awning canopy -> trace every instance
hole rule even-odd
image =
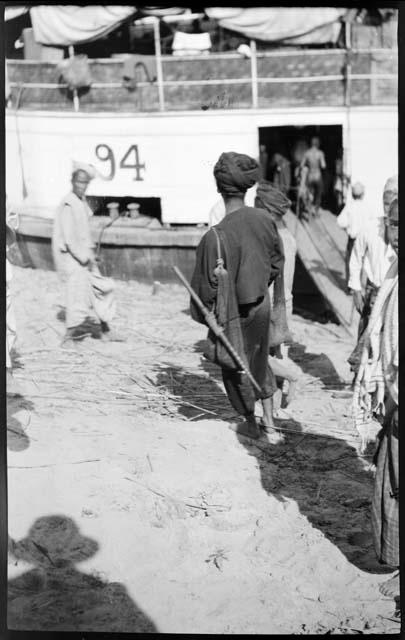
[[[4,16],[5,22],[19,17],[23,15],[28,12],[30,7],[27,5],[24,6],[22,5],[18,6],[6,6]]]
[[[124,5],[35,5],[8,5],[5,9],[5,20],[9,21],[24,14],[29,11],[36,41],[44,45],[65,46],[90,42],[103,37],[118,28],[121,23],[136,14],[164,20],[168,22],[185,19],[190,19],[194,16],[189,9],[176,7],[139,7]],[[281,42],[295,45],[336,43],[340,34],[342,18],[354,19],[353,11],[348,8],[266,7],[238,8],[218,7],[205,9],[206,15],[225,29],[239,33],[247,38],[260,40],[266,42]]]
[[[132,6],[110,5],[106,6],[98,5],[77,6],[71,5],[39,5],[30,9],[30,14],[35,40],[43,45],[66,46],[94,41],[106,35],[115,29],[125,20],[137,11],[136,7]]]
[[[209,18],[216,19],[221,27],[237,32],[249,38],[270,42],[278,42],[283,41],[292,44],[314,44],[335,43],[338,39],[341,27],[340,21],[349,9],[325,8],[281,8],[254,7],[250,8],[210,8],[205,10]]]

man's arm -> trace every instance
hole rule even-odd
[[[363,301],[361,281],[361,273],[367,249],[367,244],[366,239],[363,233],[360,233],[356,238],[353,247],[349,263],[349,276],[348,287],[352,290],[355,307],[361,313],[363,306]]]
[[[323,151],[320,151],[320,165],[322,170],[326,169],[326,163],[324,153]]]
[[[282,241],[278,232],[277,226],[271,220],[272,224],[269,241],[271,246],[270,255],[271,271],[270,271],[268,284],[270,285],[276,278],[279,275],[283,272],[284,266],[284,251]]]
[[[211,310],[217,294],[217,280],[214,272],[217,262],[218,253],[216,237],[211,229],[202,238],[197,248],[196,255],[196,262],[193,275],[191,281],[191,286],[200,298],[204,305]],[[192,319],[205,325],[204,317],[192,298],[190,301],[190,310]]]
[[[64,241],[69,252],[75,260],[76,260],[83,266],[87,265],[94,255],[89,247],[83,247],[77,240],[77,236],[75,233],[75,226],[76,222],[73,210],[70,205],[66,204],[61,213],[61,225],[63,233]]]
[[[307,162],[307,150],[303,155],[300,165],[301,169],[305,166],[306,166]]]
[[[348,226],[349,226],[348,205],[346,205],[343,209],[339,215],[336,220],[339,227],[343,229],[347,230]]]

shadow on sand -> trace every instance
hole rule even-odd
[[[338,547],[351,563],[362,570],[374,573],[389,573],[390,571],[377,562],[373,548],[370,515],[370,508],[373,490],[373,477],[371,472],[365,470],[355,448],[342,439],[324,435],[304,433],[300,423],[291,419],[286,420],[276,419],[276,425],[286,433],[284,443],[270,444],[266,438],[257,442],[236,434],[238,439],[250,455],[256,457],[260,468],[262,485],[266,492],[283,501],[290,499],[296,501],[302,514],[334,544]],[[235,413],[218,383],[221,379],[220,369],[203,358],[200,367],[207,375],[192,374],[178,367],[169,367],[158,372],[158,381],[172,391],[174,381],[179,413],[195,416],[194,420],[207,419],[229,420]],[[319,377],[326,386],[341,381],[332,363],[325,355],[305,354],[305,371]],[[295,344],[295,360],[302,366],[299,356],[305,348]],[[202,341],[195,344],[195,351],[201,352]],[[217,415],[202,413],[202,409],[215,411]],[[199,406],[193,409],[186,404],[191,402]],[[274,464],[278,470],[274,474]]]
[[[93,539],[83,536],[73,520],[63,515],[52,515],[36,519],[25,538],[16,542],[9,538],[8,546],[10,562],[16,566],[21,559],[34,567],[8,582],[8,629],[36,630],[125,632],[142,633],[156,633],[157,629],[153,623],[132,600],[122,584],[103,580],[100,575],[79,572],[76,567],[77,563],[85,561],[95,555],[99,548],[98,543]]]
[[[29,412],[34,409],[33,403],[21,396],[8,396],[6,401],[7,407],[7,448],[11,451],[17,452],[26,450],[30,444],[30,439],[25,430],[28,425],[30,420],[30,416]]]

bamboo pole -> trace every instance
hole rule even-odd
[[[161,52],[160,35],[160,31],[159,20],[157,17],[154,22],[154,30],[155,52],[156,57],[157,77],[158,86],[159,102],[159,107],[160,111],[165,111],[164,94],[163,80],[162,59]]]

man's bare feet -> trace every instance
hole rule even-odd
[[[285,441],[285,437],[283,433],[276,428],[273,423],[270,427],[262,421],[260,423],[260,428],[266,435],[268,442],[272,444],[277,444],[281,443]]]
[[[380,584],[379,589],[380,593],[385,596],[393,599],[399,597],[400,593],[399,584],[399,572],[388,580]]]

